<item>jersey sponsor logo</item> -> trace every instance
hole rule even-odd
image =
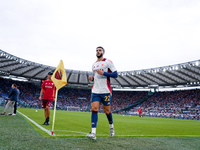
[[[45,88],[54,88],[51,86],[45,86]]]

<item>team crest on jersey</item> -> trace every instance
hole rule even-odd
[[[55,78],[59,80],[61,80],[63,75],[63,70],[60,69],[56,71],[58,72],[55,73]]]

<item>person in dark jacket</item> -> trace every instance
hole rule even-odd
[[[16,87],[18,86],[16,84],[12,84],[11,88],[12,86],[12,89],[8,97],[9,100],[6,105],[3,113],[0,114],[1,115],[5,115],[6,112],[9,106],[11,106],[11,112],[7,115],[12,115],[13,114],[13,110],[15,103],[18,99],[19,95],[19,92]]]
[[[16,115],[17,107],[17,103],[19,99],[15,102],[14,109],[14,111],[12,115]],[[18,90],[18,91],[20,95],[20,92],[18,88],[18,87],[15,88]]]

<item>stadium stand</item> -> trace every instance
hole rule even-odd
[[[114,113],[136,115],[138,115],[137,109],[141,106],[143,109],[143,116],[172,118],[189,119],[195,119],[199,120],[200,98],[198,89],[194,89],[200,87],[200,60],[197,60],[188,62],[166,66],[141,70],[123,71],[118,71],[118,78],[114,79],[111,78],[111,86],[118,90],[132,89],[139,90],[143,89],[143,92],[135,91],[113,91],[112,104],[111,108]],[[21,93],[19,98],[18,107],[33,108],[41,108],[41,101],[38,100],[40,89],[40,81],[45,79],[48,72],[55,70],[55,67],[45,65],[23,59],[8,53],[0,49],[0,105],[5,105],[6,101],[5,98],[7,97],[11,87],[10,87],[13,82],[18,85]],[[90,96],[91,92],[90,90],[93,84],[88,78],[92,73],[91,71],[86,71],[66,69],[67,79],[67,86],[59,90],[58,96],[57,109],[64,110],[73,110],[90,111]],[[166,88],[192,88],[195,90],[190,90],[167,92],[159,92],[158,89],[164,89]],[[99,112],[103,112],[102,104],[101,106]],[[153,94],[146,90],[153,90]],[[14,78],[22,81],[13,81]],[[72,108],[74,109],[67,109]]]
[[[116,89],[141,89],[141,88],[145,89],[156,88],[154,87],[165,88],[167,87],[170,88],[195,87],[200,86],[200,60],[193,61],[177,64],[172,65],[146,69],[139,70],[123,71],[118,70],[118,78],[111,78],[110,82],[112,87]],[[0,63],[1,61],[0,70],[0,76],[13,77],[20,78],[29,81],[36,81],[45,80],[46,76],[49,71],[54,71],[55,67],[45,65],[23,59],[8,53],[0,49]],[[94,73],[91,71],[83,71],[79,70],[65,69],[67,77],[68,86],[73,86],[75,85],[81,87],[92,87],[93,83],[87,78]]]
[[[185,119],[200,120],[199,116],[200,108],[200,92],[199,88],[194,90],[184,90],[180,91],[162,92],[157,92],[150,98],[130,111],[130,114],[137,115],[138,115],[137,110],[140,107],[144,108],[143,109],[143,115],[146,116],[157,117],[170,118]]]

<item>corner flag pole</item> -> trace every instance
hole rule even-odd
[[[54,110],[53,119],[52,130],[51,134],[53,135],[54,131],[55,117],[56,112],[56,108],[57,100],[58,90],[56,88],[56,94],[54,104]]]

